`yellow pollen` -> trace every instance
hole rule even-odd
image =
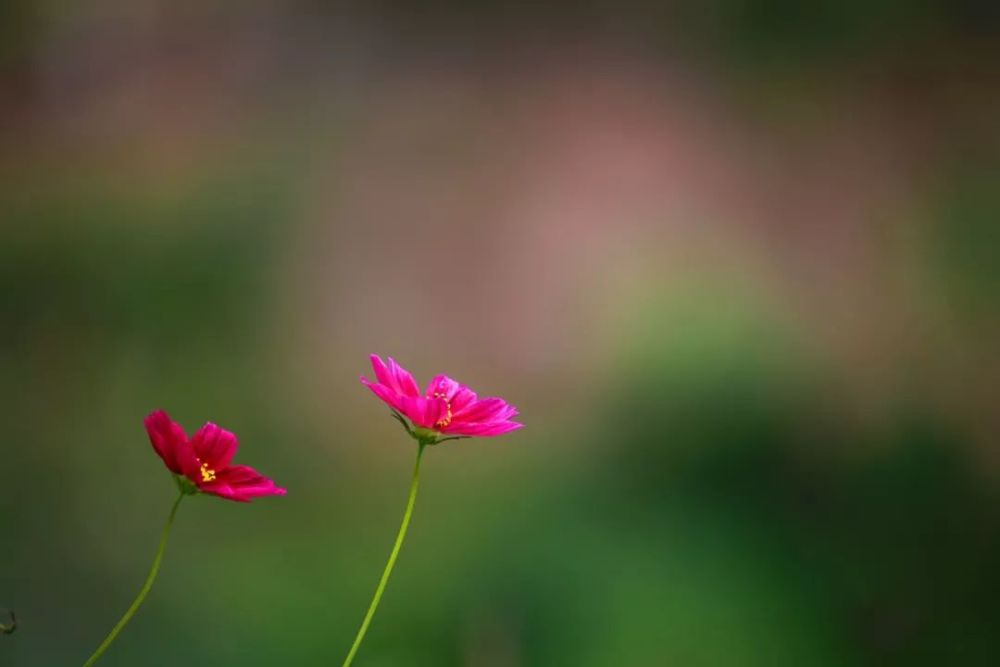
[[[452,420],[452,414],[451,403],[447,399],[447,393],[438,391],[433,394],[433,398],[445,399],[447,412],[446,416],[434,423],[436,428],[443,428],[448,426]]]
[[[209,468],[207,464],[203,463],[200,468],[203,483],[204,482],[208,482],[216,480],[216,473],[214,469]]]

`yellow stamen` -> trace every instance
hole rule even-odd
[[[208,482],[216,480],[216,473],[214,469],[209,468],[207,464],[203,463],[200,468],[201,473],[203,482]]]
[[[447,412],[446,416],[434,423],[436,428],[442,428],[446,427],[451,423],[453,415],[450,401],[447,400],[447,394],[444,392],[435,392],[433,395],[434,398],[445,399]]]

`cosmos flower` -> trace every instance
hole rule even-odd
[[[277,486],[272,480],[260,474],[250,466],[230,465],[238,447],[238,441],[235,435],[212,423],[206,423],[190,439],[181,426],[172,420],[165,411],[158,410],[146,417],[144,423],[153,447],[168,469],[177,476],[178,483],[190,493],[203,492],[234,501],[248,502],[257,497],[275,495],[285,495],[286,490]]]
[[[407,503],[394,545],[368,608],[342,667],[350,667],[362,644],[383,595],[405,539],[415,504],[419,485],[421,460],[427,446],[454,439],[478,436],[497,436],[522,428],[522,424],[510,420],[518,414],[516,409],[501,398],[480,398],[469,388],[444,375],[438,375],[431,381],[423,395],[411,374],[389,357],[387,366],[379,356],[372,354],[370,358],[377,381],[373,382],[362,376],[360,381],[392,408],[392,413],[417,442],[416,457]]]
[[[372,382],[362,376],[361,381],[394,410],[394,414],[405,416],[412,424],[412,428],[401,419],[409,432],[417,439],[430,443],[440,442],[450,437],[497,436],[522,428],[522,424],[510,420],[519,414],[515,408],[499,397],[479,398],[474,391],[445,375],[437,375],[429,384],[425,392],[421,393],[412,375],[390,357],[387,366],[377,354],[370,357],[376,380]]]

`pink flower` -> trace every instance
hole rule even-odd
[[[499,398],[480,398],[466,386],[444,375],[438,375],[432,380],[423,395],[411,374],[389,357],[387,366],[379,356],[373,354],[370,358],[377,382],[371,382],[363,376],[360,380],[396,412],[406,416],[416,428],[410,431],[413,436],[428,443],[441,442],[439,435],[458,437],[479,436],[497,436],[522,428],[522,424],[510,420],[518,414],[516,408]]]
[[[178,476],[178,480],[193,492],[201,491],[234,501],[248,502],[257,497],[273,495],[285,495],[287,491],[248,466],[230,465],[238,447],[238,441],[235,435],[212,423],[205,423],[190,440],[180,425],[170,419],[166,411],[158,410],[146,417],[144,423],[154,449],[171,472]]]

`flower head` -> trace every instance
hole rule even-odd
[[[374,383],[362,376],[361,381],[394,410],[394,414],[406,416],[412,423],[412,428],[403,421],[407,429],[415,438],[429,444],[442,441],[448,437],[497,436],[522,428],[522,424],[510,420],[518,414],[516,408],[499,398],[478,398],[475,392],[445,375],[439,375],[432,379],[425,392],[421,393],[412,375],[389,357],[387,365],[377,354],[370,357],[376,379]]]
[[[190,439],[181,426],[172,420],[164,410],[158,410],[147,416],[144,422],[153,447],[168,469],[177,476],[179,483],[193,492],[200,491],[235,501],[248,502],[257,497],[273,495],[285,495],[286,490],[277,486],[273,481],[247,466],[230,465],[238,447],[238,440],[234,434],[221,428],[213,423],[206,423]]]

